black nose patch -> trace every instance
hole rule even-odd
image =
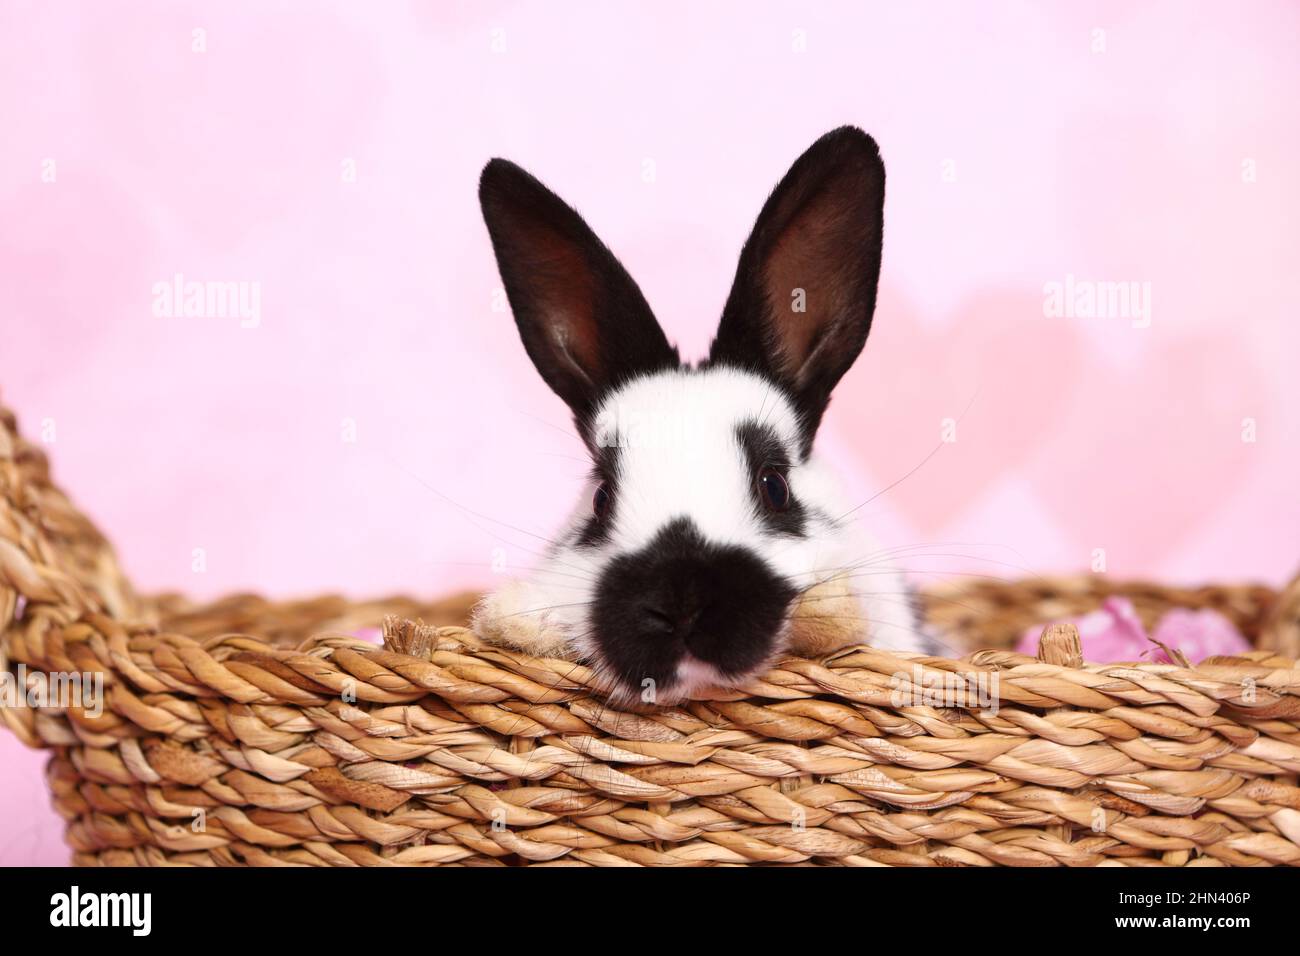
[[[687,653],[711,665],[727,677],[742,678],[763,663],[773,651],[786,612],[797,591],[754,552],[740,547],[715,545],[706,541],[688,518],[679,518],[666,525],[645,548],[613,559],[598,581],[592,615],[594,639],[605,664],[628,689],[639,690],[651,679],[657,687],[672,687],[679,663]]]

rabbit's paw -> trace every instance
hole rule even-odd
[[[512,580],[484,598],[474,609],[471,627],[478,636],[489,643],[512,647],[536,656],[569,656],[571,625],[557,607],[565,600],[529,581]]]

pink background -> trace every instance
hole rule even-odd
[[[943,418],[960,419],[956,441],[863,511],[888,543],[920,546],[903,564],[918,575],[956,568],[992,574],[1087,570],[1094,548],[1105,548],[1109,573],[1185,581],[1256,578],[1279,584],[1295,569],[1300,528],[1300,324],[1297,320],[1300,14],[1295,4],[749,4],[411,4],[0,2],[0,389],[32,437],[50,420],[57,476],[115,541],[128,571],[144,590],[437,594],[528,563],[544,536],[570,507],[584,464],[564,409],[532,373],[507,314],[492,309],[499,283],[476,205],[476,174],[490,155],[513,157],[578,206],[637,278],[670,334],[692,357],[703,351],[721,309],[739,248],[768,189],[818,133],[851,121],[877,136],[890,174],[883,279],[873,339],[834,403],[821,441],[861,500],[905,475],[937,446]],[[48,810],[40,758],[0,734],[0,863],[64,862],[59,823]],[[179,272],[191,279],[260,282],[261,326],[246,330],[233,318],[157,318],[151,288]],[[1151,283],[1152,321],[1044,316],[1044,282],[1080,279]],[[193,548],[206,550],[206,573],[192,571]],[[206,29],[206,52],[192,52],[193,29]],[[1243,419],[1254,419],[1257,441],[1242,441]]]

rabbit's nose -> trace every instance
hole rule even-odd
[[[682,637],[690,633],[702,614],[704,609],[700,602],[687,600],[673,600],[669,598],[642,604],[642,610],[645,615],[666,633]]]
[[[794,587],[753,551],[738,546],[711,544],[687,518],[668,523],[644,548],[614,557],[600,574],[590,617],[597,658],[629,688],[642,688],[647,679],[664,688],[691,682],[683,674],[719,673],[727,682],[740,679],[764,663],[777,645],[786,610],[794,595]]]

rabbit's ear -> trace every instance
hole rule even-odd
[[[767,200],[740,255],[738,271],[710,352],[710,362],[751,369],[780,383],[791,393],[803,417],[806,441],[809,446],[835,385],[860,354],[867,337],[875,304],[881,252],[885,172],[875,141],[860,129],[846,126],[824,135],[798,159]]]
[[[495,158],[483,170],[478,194],[504,286],[525,348],[544,380],[572,409],[581,426],[585,426],[603,394],[634,375],[679,365],[678,353],[670,346],[638,287],[608,248],[600,241],[576,212],[520,166]]]

